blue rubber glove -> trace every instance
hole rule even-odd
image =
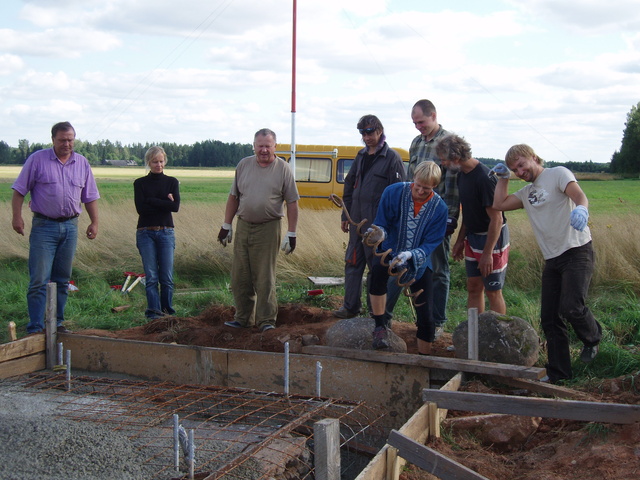
[[[588,222],[589,214],[587,208],[579,204],[571,213],[570,218],[570,223],[573,228],[581,232],[586,228]]]
[[[503,163],[498,163],[490,170],[489,175],[495,175],[500,178],[506,179],[510,179],[511,173],[508,167]]]

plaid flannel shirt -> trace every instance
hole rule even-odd
[[[409,151],[410,160],[408,170],[408,180],[412,181],[416,166],[423,161],[431,160],[441,166],[442,176],[440,183],[435,190],[442,198],[447,206],[449,216],[458,219],[460,211],[460,205],[459,192],[457,182],[457,172],[451,172],[443,168],[440,161],[435,152],[435,147],[440,138],[448,133],[441,125],[436,135],[429,141],[426,141],[422,135],[418,135],[412,142]]]

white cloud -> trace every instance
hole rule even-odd
[[[439,7],[430,2],[326,0],[322,2],[298,2],[298,29],[296,141],[311,144],[361,144],[355,125],[360,116],[371,112],[381,117],[391,146],[406,148],[417,133],[408,117],[412,105],[418,98],[429,98],[437,104],[440,123],[470,140],[476,155],[500,157],[513,142],[530,141],[542,156],[608,161],[620,140],[627,111],[637,101],[640,82],[640,35],[632,27],[639,18],[628,2],[615,1],[605,5],[625,21],[613,29],[613,15],[594,2],[528,0],[513,2],[455,2]],[[73,122],[80,138],[91,141],[107,138],[124,142],[167,141],[190,143],[211,138],[248,143],[256,129],[267,125],[277,131],[281,144],[290,141],[292,3],[279,0],[218,0],[214,2],[153,0],[107,0],[92,3],[84,0],[30,1],[5,0],[0,7],[0,128],[8,143],[15,146],[18,138],[47,142],[50,125],[63,118]]]
[[[0,55],[0,76],[5,75],[16,73],[24,68],[25,64],[23,60],[18,56],[11,54]]]

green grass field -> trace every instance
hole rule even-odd
[[[601,353],[593,363],[587,366],[578,362],[574,365],[577,381],[628,374],[640,370],[640,241],[640,227],[637,222],[640,205],[640,183],[636,180],[587,180],[579,182],[590,200],[590,224],[597,256],[597,267],[588,303],[603,326],[604,336]],[[143,271],[134,238],[137,216],[133,203],[133,179],[145,174],[143,168],[94,168],[102,197],[100,204],[100,233],[95,241],[80,238],[72,277],[81,290],[72,294],[67,307],[67,318],[71,328],[121,329],[145,323],[143,314],[146,302],[143,289],[139,288],[125,299],[133,307],[115,316],[110,309],[123,303],[123,295],[110,289],[111,285],[122,283],[124,270]],[[176,289],[206,292],[175,296],[175,306],[179,316],[195,316],[212,304],[232,304],[232,297],[228,289],[231,249],[222,249],[216,240],[234,169],[167,169],[166,173],[179,178],[182,198],[181,210],[175,216],[177,241],[175,267]],[[323,211],[301,210],[298,232],[298,248],[293,255],[280,257],[278,267],[278,302],[305,303],[331,309],[330,297],[340,298],[343,287],[327,287],[324,296],[308,297],[305,290],[312,288],[307,276],[343,276],[344,250],[348,238],[339,231],[339,209],[333,207]],[[26,307],[28,236],[20,237],[11,230],[11,185],[20,167],[0,167],[0,221],[4,226],[0,231],[0,284],[1,322],[15,321],[22,336],[27,322]],[[512,250],[504,293],[509,314],[524,318],[539,331],[539,279],[543,262],[524,211],[507,213],[510,227]],[[452,331],[458,323],[466,319],[466,278],[463,264],[453,261],[447,330]],[[412,314],[407,302],[403,300],[396,309],[396,320],[412,322]],[[510,183],[511,192],[525,184],[517,180]],[[0,328],[0,343],[7,340],[6,328]],[[80,228],[85,228],[88,220],[85,213],[80,218]],[[574,354],[581,347],[574,337]],[[24,218],[29,218],[24,206]]]

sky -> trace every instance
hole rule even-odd
[[[376,114],[382,121],[389,146],[407,149],[417,133],[410,118],[411,106],[422,97],[434,102],[442,127],[467,138],[476,157],[502,158],[511,145],[527,142],[544,160],[608,162],[620,145],[628,111],[640,101],[640,0],[472,0],[466,1],[396,0],[298,0],[295,111],[292,115],[292,0],[25,0],[3,0],[0,6],[0,139],[17,148],[19,138],[48,144],[52,124],[66,119],[74,125],[78,139],[93,142],[106,139],[126,144],[168,142],[191,144],[208,139],[251,144],[255,131],[266,126],[276,132],[280,143],[326,145],[361,145],[356,125],[361,115]]]

